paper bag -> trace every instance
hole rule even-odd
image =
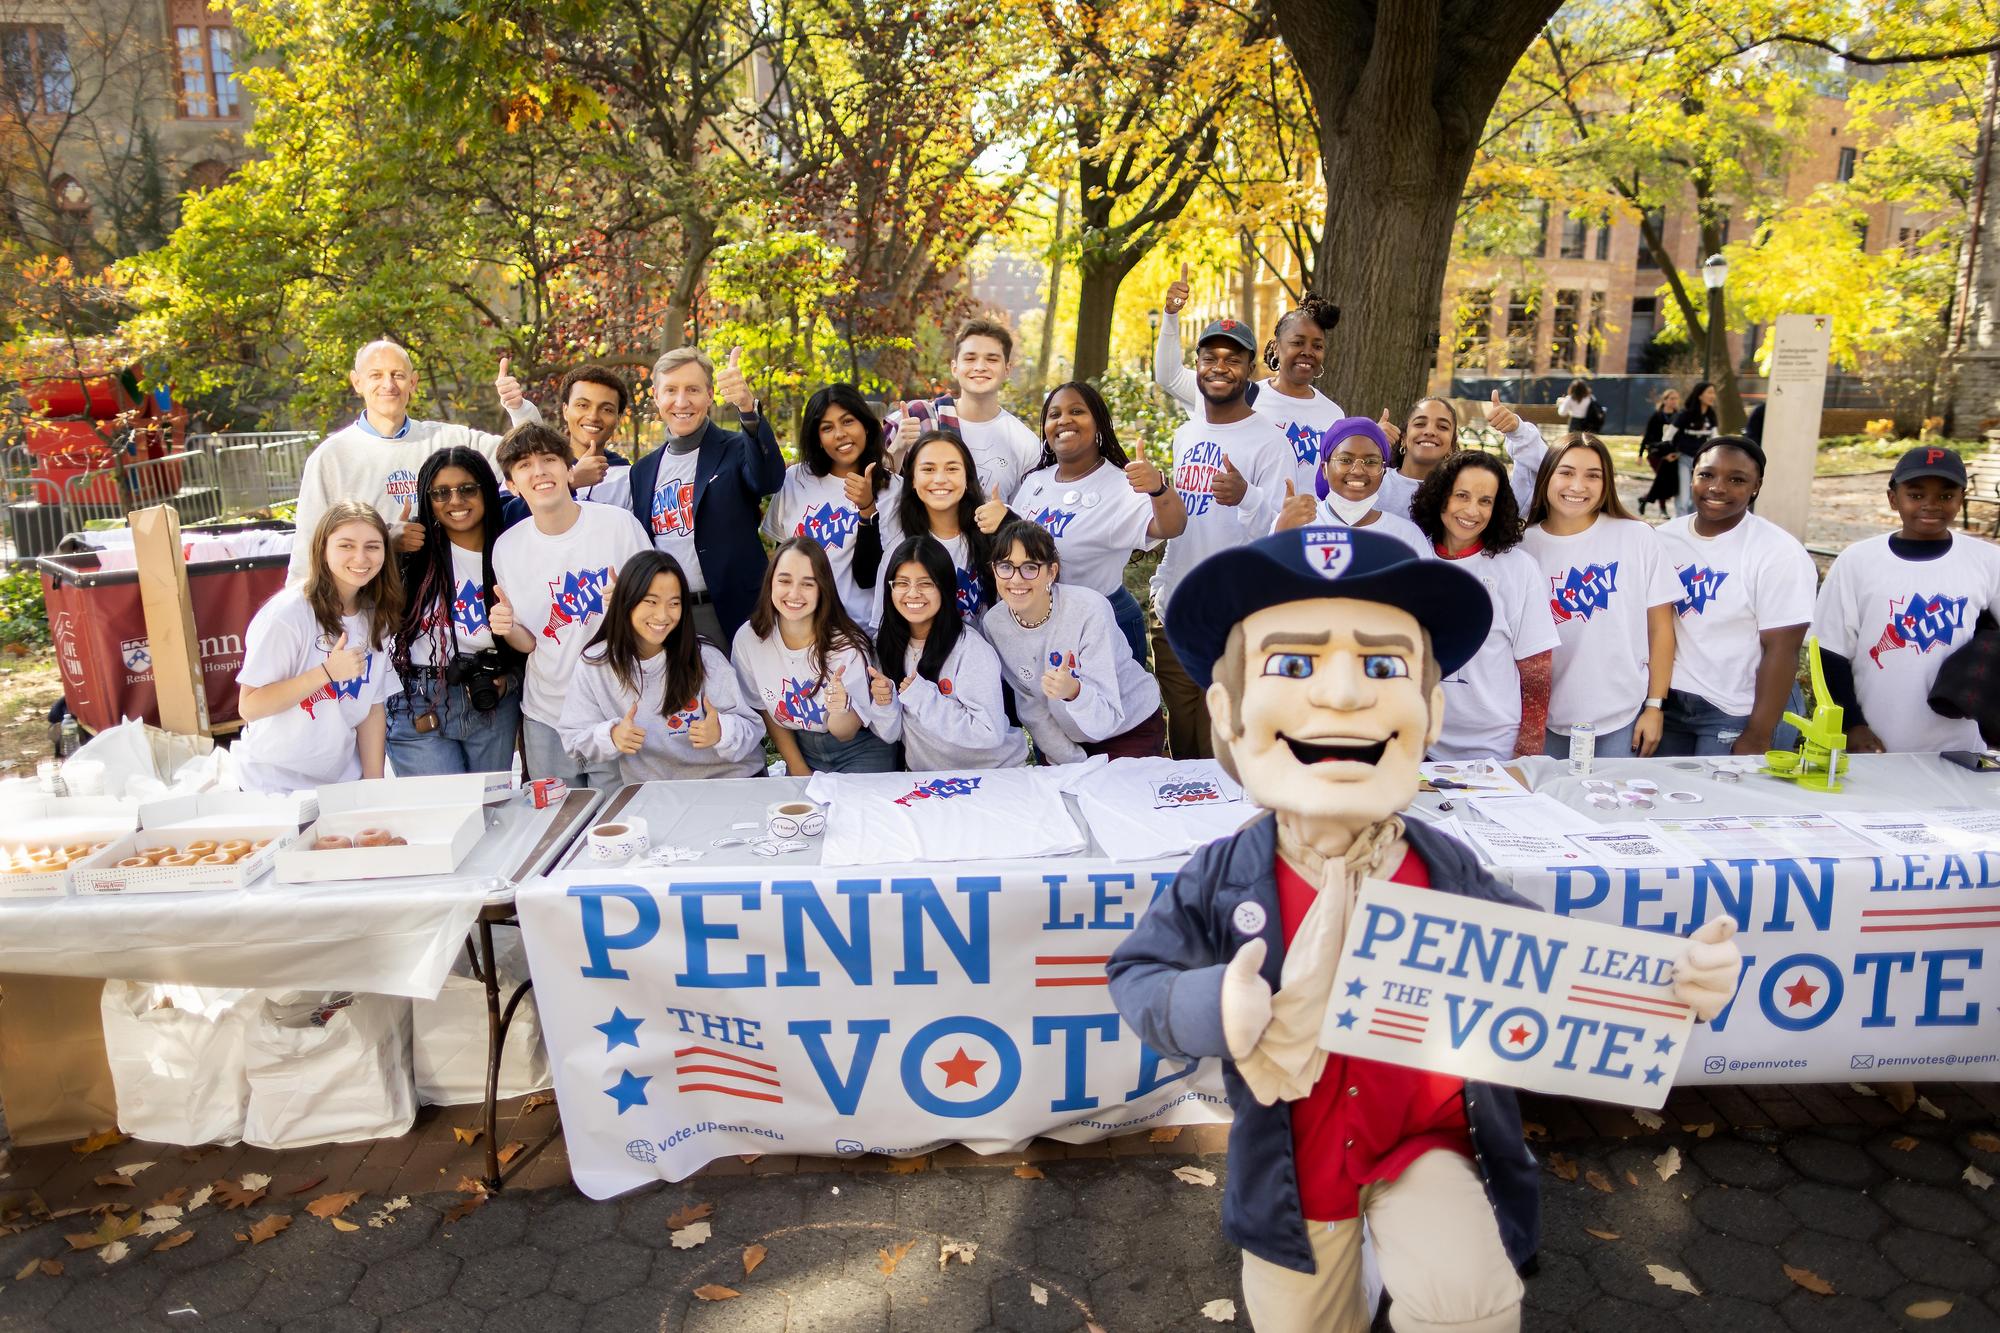
[[[246,1066],[248,991],[114,981],[105,984],[102,1005],[105,1045],[117,1097],[119,1129],[133,1137],[168,1144],[236,1143],[242,1138],[249,1093]]]
[[[4,1104],[7,1131],[16,1144],[27,1146],[72,1140],[117,1127],[117,1107],[98,1007],[103,980],[6,974],[0,976],[0,1104]]]

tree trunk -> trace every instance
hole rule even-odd
[[[1055,324],[1058,316],[1063,270],[1061,240],[1066,223],[1068,199],[1068,181],[1064,180],[1059,186],[1052,237],[1047,290],[1036,372],[1037,391],[1045,392],[1049,386],[1053,356]]]
[[[1100,266],[1079,266],[1079,301],[1071,374],[1077,380],[1094,380],[1104,376],[1109,366],[1109,349],[1116,295],[1130,264],[1113,260]]]
[[[682,261],[665,309],[661,351],[673,350],[690,341],[689,324],[708,261],[717,247],[717,230],[714,220],[697,211],[681,215],[679,220],[683,235]],[[699,342],[699,330],[693,330],[693,340]]]

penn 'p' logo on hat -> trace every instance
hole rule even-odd
[[[1342,528],[1310,527],[1301,530],[1301,539],[1307,565],[1315,573],[1328,580],[1338,579],[1350,566],[1353,556],[1350,530]]]
[[[1926,465],[1934,465],[1942,459],[1946,451],[1941,448],[1931,448],[1926,451],[1925,460]]]

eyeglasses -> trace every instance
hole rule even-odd
[[[1347,471],[1358,470],[1365,472],[1381,472],[1386,465],[1380,457],[1354,457],[1335,454],[1329,457],[1330,464],[1337,470]]]
[[[933,592],[937,591],[937,585],[931,579],[913,580],[899,578],[892,581],[890,585],[891,591],[900,594],[922,591],[927,592]]]
[[[440,486],[430,489],[427,493],[428,498],[435,504],[445,504],[455,499],[468,500],[481,496],[482,488],[478,483],[469,483],[453,486]]]
[[[1001,578],[1013,578],[1017,576],[1023,579],[1032,581],[1039,577],[1045,566],[1040,562],[1029,561],[1017,564],[1011,561],[1001,560],[994,563],[994,570]]]

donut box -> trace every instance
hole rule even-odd
[[[138,806],[134,801],[103,797],[51,797],[38,794],[12,797],[0,805],[0,898],[62,896],[68,889],[70,868],[89,860],[136,827]]]
[[[115,841],[99,853],[71,869],[71,886],[77,894],[157,893],[239,889],[253,883],[269,870],[278,852],[297,836],[296,800],[245,793],[208,793],[149,802],[138,808],[138,829]]]
[[[478,773],[422,777],[375,779],[321,787],[318,791],[319,818],[275,860],[275,880],[288,884],[443,875],[455,872],[485,830],[485,776]]]

